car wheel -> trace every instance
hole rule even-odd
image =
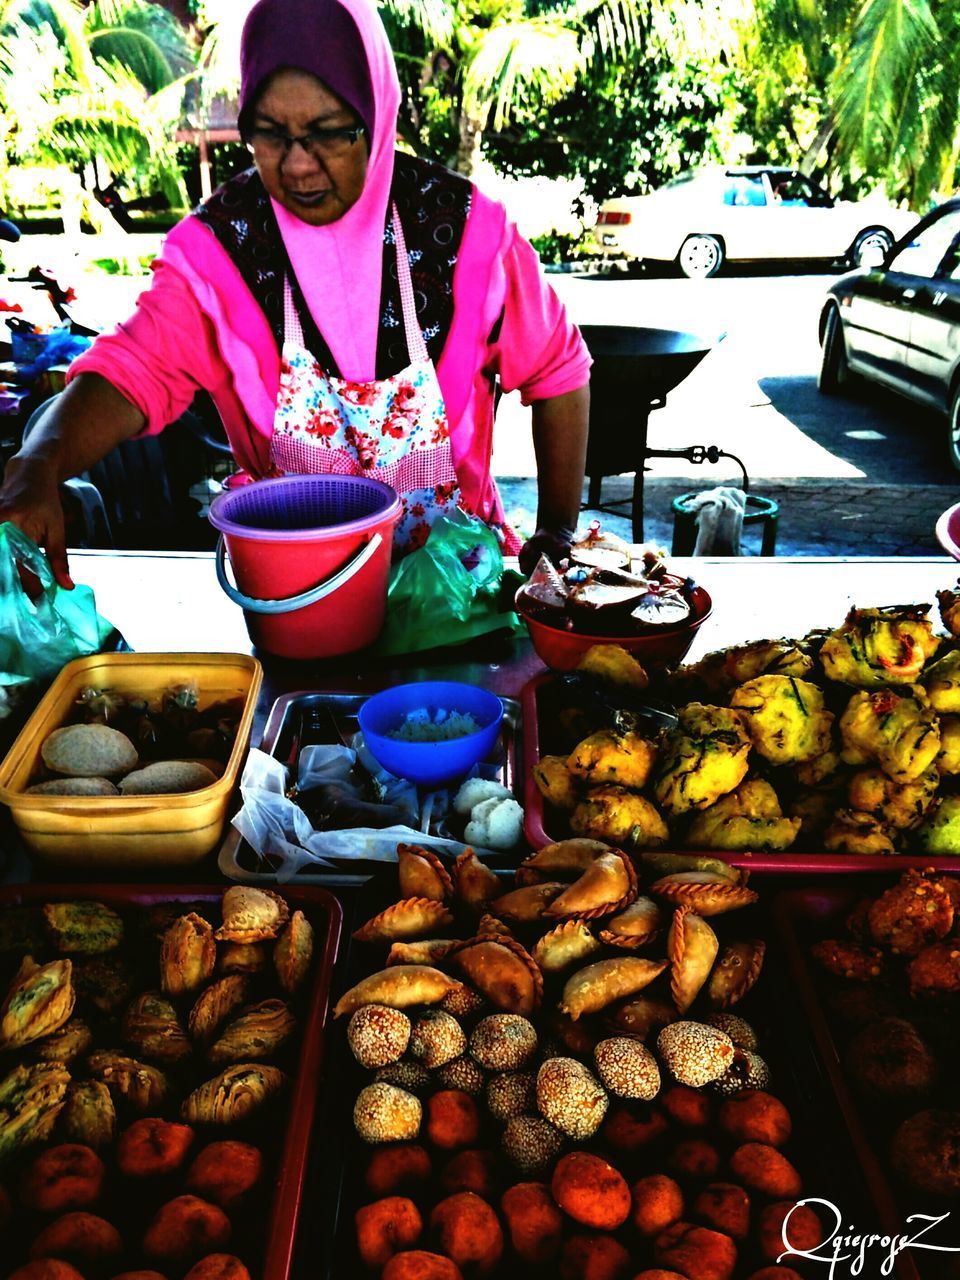
[[[704,234],[696,234],[687,237],[680,248],[677,260],[681,272],[687,277],[693,279],[705,279],[713,276],[719,271],[724,259],[724,251],[720,242],[715,236]]]
[[[818,389],[824,394],[836,394],[842,391],[849,381],[850,375],[843,332],[839,312],[835,306],[831,306],[827,314],[823,333],[821,366],[818,378]]]
[[[960,385],[953,390],[950,402],[948,421],[948,435],[947,440],[950,463],[956,471],[960,471]]]
[[[856,267],[864,266],[873,267],[881,265],[894,242],[892,236],[885,228],[875,227],[862,231],[855,240],[849,255],[852,265]]]

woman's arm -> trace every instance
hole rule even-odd
[[[64,521],[59,485],[65,480],[84,471],[108,454],[113,447],[138,433],[145,424],[145,417],[105,378],[92,372],[78,376],[49,407],[17,454],[7,462],[0,492],[0,521],[12,521],[45,550],[58,584],[72,589],[66,553]]]
[[[530,573],[543,552],[555,561],[567,555],[575,532],[581,501],[589,418],[589,386],[546,399],[535,401],[532,406],[533,436],[538,475],[538,508],[536,532],[520,551],[520,567],[523,572]]]

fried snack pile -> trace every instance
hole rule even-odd
[[[391,1280],[522,1274],[523,1267],[562,1277],[710,1277],[716,1280],[759,1280],[782,1252],[781,1222],[794,1209],[790,1237],[816,1243],[822,1226],[813,1211],[794,1207],[805,1188],[791,1153],[791,1114],[774,1092],[759,1023],[739,1014],[760,976],[766,946],[743,911],[757,900],[741,873],[710,857],[642,852],[633,856],[595,839],[575,838],[547,846],[525,859],[510,882],[491,873],[469,851],[448,869],[411,845],[398,850],[400,892],[416,892],[357,921],[352,958],[362,977],[336,1003],[351,1060],[343,1076],[357,1081],[345,1198],[354,1213],[353,1253],[342,1260],[345,1274],[367,1273]],[[425,901],[446,909],[445,924],[423,909]],[[797,1280],[795,1271],[776,1269],[777,1280]]]
[[[885,891],[857,900],[827,925],[828,935],[811,944],[811,953],[826,982],[825,1001],[847,1075],[868,1116],[866,1128],[882,1162],[889,1165],[911,1203],[918,1197],[960,1200],[960,1117],[953,1080],[958,1049],[957,1012],[960,1007],[960,881],[931,871],[909,870]]]
[[[960,640],[957,636],[960,591],[938,592],[942,623],[950,635],[937,635],[927,605],[851,609],[843,625],[833,632],[814,632],[798,640],[763,641],[718,652],[644,687],[605,651],[601,662],[587,654],[579,671],[559,678],[541,691],[541,758],[532,771],[544,801],[547,831],[609,841],[627,849],[677,848],[776,853],[792,848],[860,855],[897,853],[960,854]],[[672,702],[677,708],[677,727],[665,729],[656,709]]]
[[[258,1271],[268,1200],[258,1196],[280,1151],[275,1100],[285,1091],[313,958],[314,929],[280,894],[235,885],[219,901],[177,902],[150,907],[115,907],[90,899],[0,908],[0,1269],[25,1280],[61,1280],[126,1273],[206,1280],[250,1280]],[[16,1219],[8,1223],[4,1207],[16,1208]]]

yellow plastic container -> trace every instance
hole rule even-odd
[[[244,760],[262,678],[262,667],[255,658],[234,653],[162,653],[97,654],[68,663],[39,703],[0,766],[0,802],[8,805],[25,844],[38,858],[65,871],[95,876],[102,872],[163,874],[197,864],[218,845]],[[166,688],[188,681],[197,683],[200,710],[219,700],[244,698],[244,707],[229,760],[218,782],[196,791],[170,795],[100,797],[61,797],[23,794],[42,770],[41,746],[50,733],[73,719],[74,705],[83,687],[93,686],[158,701]]]

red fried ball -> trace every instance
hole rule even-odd
[[[103,1162],[92,1148],[81,1144],[67,1143],[52,1147],[38,1155],[31,1163],[22,1179],[20,1187],[20,1199],[26,1207],[48,1213],[63,1212],[68,1210],[86,1208],[95,1203],[100,1196],[106,1171]]]
[[[630,1213],[631,1203],[630,1189],[619,1171],[600,1157],[581,1151],[574,1151],[561,1158],[555,1167],[551,1183],[551,1192],[559,1207],[578,1223],[600,1230],[615,1230],[625,1222]]]
[[[376,1196],[383,1196],[402,1191],[414,1190],[430,1178],[432,1170],[430,1156],[421,1145],[409,1143],[388,1144],[375,1149],[368,1163],[365,1178],[367,1189]]]
[[[430,1097],[425,1104],[426,1118],[425,1129],[426,1135],[435,1146],[449,1150],[475,1145],[479,1135],[479,1113],[475,1100],[466,1092],[459,1090],[441,1090]]]
[[[563,1218],[546,1185],[538,1182],[517,1183],[508,1189],[501,1198],[501,1209],[507,1224],[513,1249],[520,1259],[535,1265],[551,1262],[559,1251],[562,1239]]]
[[[631,1220],[638,1231],[644,1236],[651,1237],[659,1235],[668,1227],[682,1218],[684,1211],[684,1198],[680,1187],[672,1178],[661,1174],[653,1174],[640,1179],[633,1184]]]
[[[433,1210],[430,1221],[441,1250],[461,1268],[470,1268],[478,1275],[487,1275],[495,1270],[503,1250],[503,1233],[497,1216],[489,1205],[472,1192],[460,1192],[438,1203]]]
[[[395,1252],[407,1249],[418,1241],[423,1227],[421,1215],[415,1204],[407,1198],[394,1196],[382,1199],[361,1208],[355,1214],[358,1251],[365,1265],[372,1269],[382,1269]]]

